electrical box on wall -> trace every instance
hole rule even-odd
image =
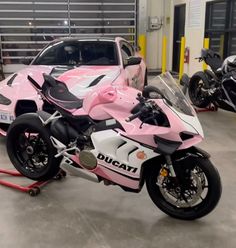
[[[148,26],[149,30],[147,31],[153,31],[158,30],[162,27],[163,23],[162,18],[155,16],[153,17],[149,17],[148,19],[148,23],[149,21]]]

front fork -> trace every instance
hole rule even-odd
[[[168,170],[169,168],[170,176],[176,178],[176,174],[173,166],[172,160],[170,155],[167,155],[165,156],[166,160],[166,166]]]
[[[158,178],[158,185],[161,186],[162,186],[163,180],[164,182],[165,177],[169,176],[176,180],[177,180],[176,174],[173,166],[172,160],[170,155],[165,155],[166,163],[166,165],[161,169],[160,174]]]

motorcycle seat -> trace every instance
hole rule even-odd
[[[44,75],[45,82],[42,88],[44,94],[48,100],[56,105],[61,108],[66,109],[64,110],[78,109],[82,107],[83,105],[83,100],[78,98],[70,92],[66,85],[64,83],[54,79],[54,78],[48,75]]]

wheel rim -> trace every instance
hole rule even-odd
[[[185,176],[181,178],[181,183],[177,183],[174,178],[167,177],[163,178],[160,174],[157,179],[157,186],[159,187],[161,194],[166,201],[173,206],[177,208],[190,208],[195,207],[199,205],[206,199],[208,192],[208,182],[205,174],[200,167],[196,166],[191,169],[186,169]]]
[[[47,143],[43,137],[38,131],[29,129],[21,129],[16,136],[16,140],[14,143],[14,147],[17,160],[19,161],[23,170],[34,174],[35,173],[39,173],[43,171],[47,168],[49,158],[48,147]]]

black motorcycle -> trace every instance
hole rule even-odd
[[[197,58],[200,62],[203,61],[208,65],[209,65],[212,71],[208,70],[196,72],[188,82],[185,75],[182,80],[182,84],[187,85],[190,99],[195,106],[199,108],[204,108],[212,104],[216,107],[224,109],[228,111],[236,112],[236,56],[227,57],[223,63],[219,54],[212,51],[213,50],[202,49],[201,57]]]

